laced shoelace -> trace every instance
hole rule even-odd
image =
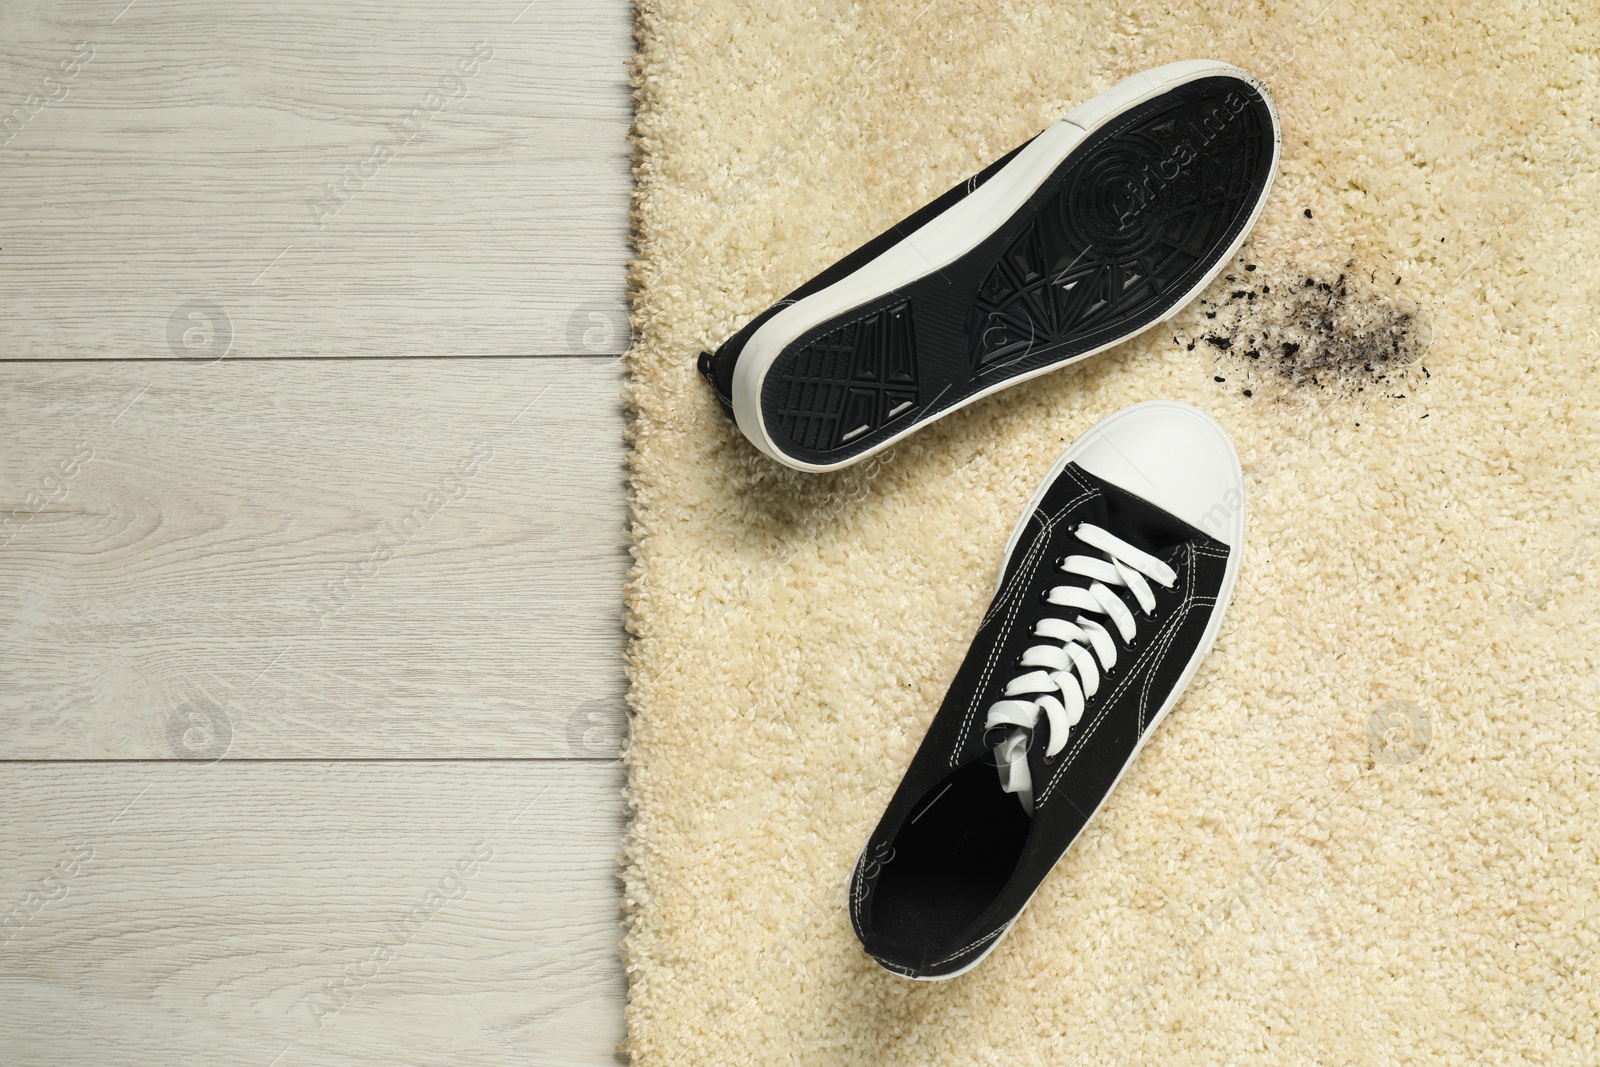
[[[1018,794],[1025,811],[1033,811],[1032,779],[1027,757],[1029,742],[1042,713],[1051,727],[1044,759],[1051,761],[1067,743],[1070,729],[1081,720],[1087,699],[1098,691],[1102,674],[1113,674],[1119,654],[1109,630],[1100,622],[1080,614],[1073,620],[1047,616],[1034,627],[1033,635],[1055,643],[1038,643],[1025,650],[1017,665],[1030,670],[1013,678],[986,715],[985,733],[1004,727],[1007,734],[993,746],[1003,791]],[[1150,580],[1169,590],[1176,583],[1176,572],[1166,564],[1099,527],[1085,521],[1071,531],[1076,538],[1104,556],[1070,555],[1055,561],[1059,572],[1090,579],[1090,585],[1056,585],[1045,592],[1045,603],[1108,617],[1127,647],[1135,644],[1139,622],[1114,587],[1129,590],[1144,617],[1153,619],[1156,603]]]

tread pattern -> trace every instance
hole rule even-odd
[[[778,373],[781,398],[776,406],[777,430],[791,441],[808,449],[829,450],[846,445],[915,410],[918,396],[916,359],[909,301],[905,301],[834,328],[790,355]]]
[[[969,322],[969,367],[977,376],[1090,335],[1119,331],[1166,307],[1185,278],[1212,258],[1237,218],[1259,195],[1263,157],[1272,150],[1272,138],[1263,136],[1263,114],[1240,92],[1220,92],[1197,97],[1179,96],[1073,162],[1057,190],[999,258],[980,284]]]
[[[761,418],[773,444],[792,459],[817,463],[845,463],[908,428],[1015,377],[1063,364],[1131,337],[1173,311],[1222,260],[1242,232],[1267,188],[1277,150],[1277,128],[1268,102],[1247,80],[1220,74],[1181,84],[1101,125],[1067,157],[1021,209],[1000,223],[965,256],[863,303],[792,341],[768,368],[761,391]]]

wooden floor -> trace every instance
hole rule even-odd
[[[630,7],[620,0],[404,1],[18,0],[0,9],[0,309],[0,1005],[0,1064],[614,1064],[623,1034],[616,856],[623,824],[621,587],[627,564],[619,355],[626,347]]]

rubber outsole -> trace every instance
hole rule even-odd
[[[916,245],[919,261],[893,252],[778,314],[753,336],[736,369],[735,417],[757,447],[789,466],[822,472],[855,463],[919,427],[989,393],[1111,348],[1178,312],[1233,258],[1258,214],[1275,175],[1281,134],[1269,93],[1248,74],[1222,64],[1197,61],[1136,75],[1040,135],[1073,146],[1010,202],[991,195],[1000,208],[981,208],[986,186],[953,211],[967,231],[980,226],[982,237],[944,260],[933,249],[948,245],[955,221],[940,217],[902,245]],[[1025,150],[991,182],[1002,185],[1008,171],[1041,167]],[[807,302],[828,313],[807,317]],[[944,224],[944,235],[923,237]]]

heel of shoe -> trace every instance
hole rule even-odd
[[[713,394],[724,414],[731,420],[735,419],[730,392],[723,389],[719,384],[716,369],[716,357],[712,352],[701,351],[697,361],[697,368],[712,390]]]
[[[775,360],[763,386],[761,412],[768,439],[785,452],[822,456],[845,449],[910,416],[917,409],[919,398],[917,355],[910,301],[904,301],[844,320],[813,339],[795,343]]]

